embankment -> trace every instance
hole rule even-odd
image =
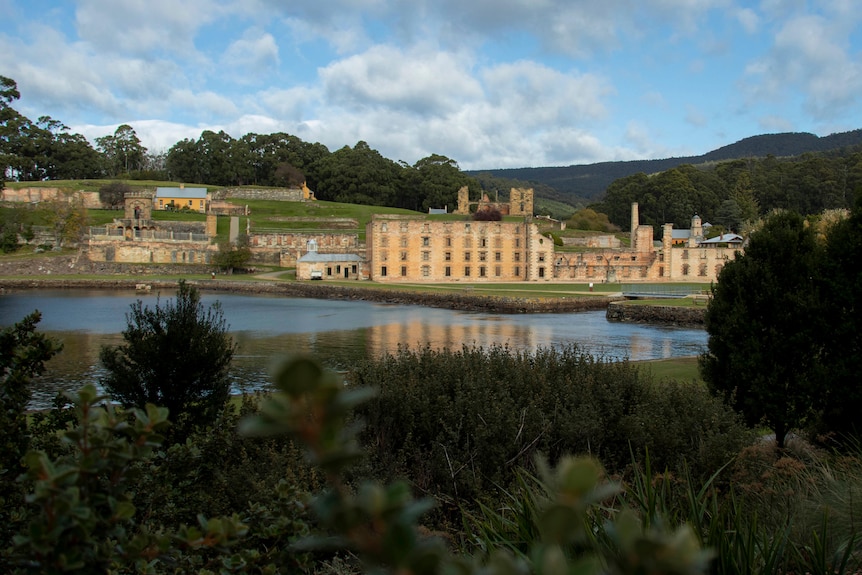
[[[399,291],[384,289],[329,285],[319,282],[251,281],[214,279],[189,281],[202,291],[213,292],[259,294],[276,294],[291,297],[369,301],[406,305],[417,305],[467,311],[516,314],[531,313],[563,313],[604,309],[617,298],[600,297],[544,298],[524,298],[474,295],[465,293],[438,293]],[[176,281],[158,280],[141,277],[136,279],[105,278],[101,279],[47,279],[43,278],[9,279],[0,278],[0,291],[31,289],[135,289],[138,284],[150,285],[151,291],[169,294],[176,290]]]
[[[657,324],[671,325],[685,327],[703,327],[706,307],[684,307],[668,305],[635,305],[622,302],[610,302],[607,308],[606,317],[610,321]]]

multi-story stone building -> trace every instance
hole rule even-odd
[[[375,216],[368,225],[366,235],[366,266],[370,279],[381,282],[515,282],[523,281],[622,282],[710,282],[716,279],[720,270],[742,247],[738,235],[721,242],[704,240],[700,217],[694,216],[684,243],[674,242],[676,235],[671,224],[664,225],[661,243],[653,242],[653,227],[639,224],[638,204],[633,204],[630,247],[587,249],[557,253],[553,240],[543,235],[528,216],[522,221],[438,221],[419,216]]]
[[[404,216],[374,216],[366,228],[366,256],[371,280],[385,282],[485,282],[541,281],[553,279],[553,240],[540,234],[537,226],[526,220],[520,222],[502,221],[431,221],[422,217]]]

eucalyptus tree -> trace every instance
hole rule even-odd
[[[105,157],[109,175],[114,176],[140,170],[143,166],[147,150],[142,144],[135,131],[130,125],[122,124],[115,131],[113,135],[104,136],[96,139],[98,149]]]

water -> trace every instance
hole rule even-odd
[[[266,389],[271,365],[279,358],[296,352],[311,355],[335,370],[348,370],[357,359],[395,352],[400,346],[460,349],[463,345],[486,347],[496,344],[530,352],[538,348],[562,348],[574,343],[588,353],[614,360],[640,360],[692,356],[705,350],[707,336],[704,330],[608,322],[603,311],[557,314],[503,315],[357,301],[321,300],[260,295],[202,294],[204,306],[219,302],[230,330],[238,345],[232,371],[234,391]],[[49,362],[47,373],[41,377],[34,393],[34,406],[46,405],[59,389],[73,390],[88,382],[97,383],[102,374],[97,355],[102,345],[120,345],[130,306],[139,299],[148,307],[155,307],[159,294],[137,294],[132,291],[80,290],[31,290],[0,295],[0,326],[9,326],[37,308],[43,315],[38,329],[64,342],[64,351]],[[161,295],[162,302],[175,296],[174,290]]]

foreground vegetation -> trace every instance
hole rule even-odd
[[[362,571],[414,573],[702,573],[851,573],[862,566],[855,522],[862,471],[858,457],[825,453],[796,441],[779,453],[770,441],[758,441],[736,415],[695,381],[659,379],[632,363],[606,363],[572,349],[518,354],[506,348],[403,352],[361,363],[347,374],[348,384],[305,359],[285,364],[273,374],[277,394],[226,405],[215,421],[200,425],[184,442],[163,443],[167,420],[175,416],[153,406],[115,411],[91,388],[63,400],[51,411],[5,423],[7,447],[3,459],[1,565],[10,573],[96,572],[347,573]],[[28,322],[3,331],[3,414],[24,413],[28,373],[40,371],[39,359],[57,351]]]

